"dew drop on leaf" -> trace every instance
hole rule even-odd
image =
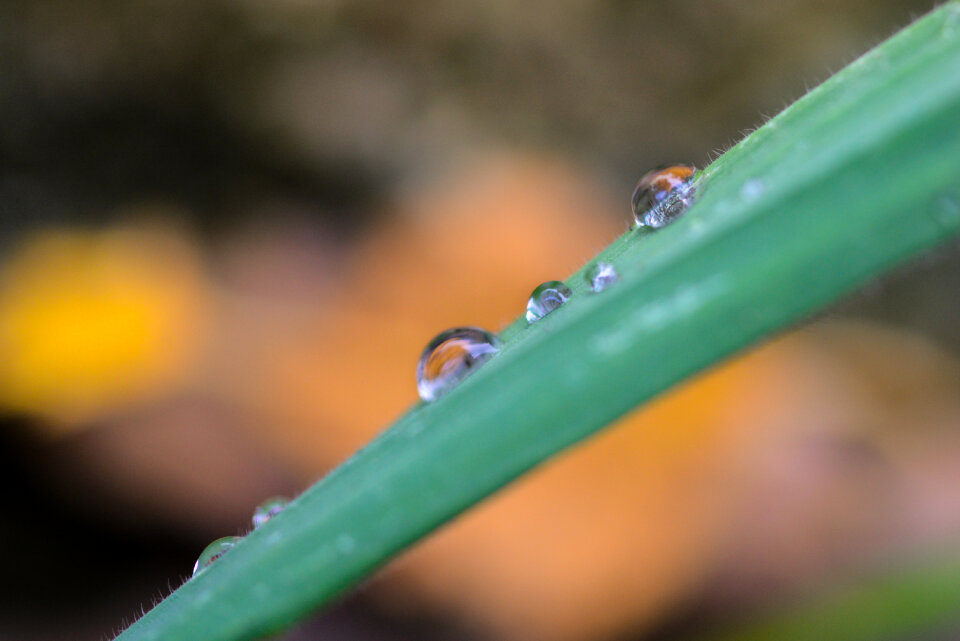
[[[419,360],[417,368],[417,382],[419,394],[424,401],[432,402],[449,392],[475,371],[475,369],[494,356],[499,350],[499,339],[493,334],[483,329],[474,327],[461,327],[447,330],[439,334],[426,346]]]
[[[637,184],[632,199],[633,210],[637,226],[641,227],[660,228],[677,219],[692,203],[694,195],[693,180],[696,169],[691,165],[673,165],[654,170],[643,176]]]
[[[211,564],[236,545],[240,541],[240,537],[234,536],[230,536],[217,539],[211,543],[203,550],[195,564],[192,575],[195,576],[201,572]]]
[[[572,295],[572,291],[562,281],[548,281],[538,286],[532,293],[527,303],[526,320],[530,323],[534,323],[566,303]]]
[[[585,274],[586,279],[592,290],[592,291],[600,293],[619,280],[619,275],[612,264],[604,262],[596,262],[588,268]]]
[[[289,504],[289,500],[283,497],[273,497],[263,502],[255,508],[252,518],[252,523],[254,528],[258,528],[282,511]]]

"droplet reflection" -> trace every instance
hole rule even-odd
[[[499,339],[493,334],[480,328],[472,327],[461,327],[444,331],[433,339],[423,351],[417,366],[417,382],[419,394],[424,401],[431,402],[448,393],[475,371],[475,369],[494,356],[499,350]]]
[[[285,509],[289,502],[289,500],[283,497],[273,497],[263,502],[255,508],[252,518],[252,523],[254,528],[258,528]]]
[[[604,262],[596,262],[588,268],[585,274],[586,279],[593,291],[600,293],[619,280],[619,275],[612,264]]]
[[[633,194],[632,203],[636,224],[640,227],[660,228],[677,219],[692,203],[694,195],[693,180],[696,169],[691,165],[673,165],[649,172],[640,179]]]
[[[233,547],[240,541],[240,537],[234,536],[228,536],[216,540],[209,544],[201,553],[194,566],[192,576],[196,576]]]
[[[538,286],[532,293],[528,301],[526,315],[527,323],[534,323],[557,309],[569,300],[572,295],[570,288],[560,281],[548,281]]]

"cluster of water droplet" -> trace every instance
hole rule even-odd
[[[421,354],[417,368],[417,384],[420,397],[427,402],[431,402],[448,393],[499,352],[501,343],[495,334],[477,327],[459,327],[444,331],[431,340]],[[636,222],[639,227],[660,228],[677,219],[691,204],[694,194],[693,180],[696,168],[689,165],[674,165],[650,172],[640,180],[633,195],[632,204]],[[573,295],[572,290],[561,281],[549,281],[541,284],[532,292],[527,303],[525,318],[532,325],[565,304]],[[595,262],[585,272],[587,283],[593,292],[602,292],[620,280],[614,265],[606,262]]]
[[[208,545],[201,553],[194,566],[192,574],[194,577],[201,572],[235,546],[243,538],[238,536],[228,536],[217,539]],[[273,497],[263,502],[255,508],[252,518],[253,529],[259,528],[273,517],[280,513],[288,504],[289,500],[283,497]]]
[[[423,350],[417,366],[417,382],[419,394],[424,401],[431,402],[448,393],[500,351],[500,341],[495,334],[477,327],[458,327],[439,333]],[[691,203],[694,193],[693,180],[696,168],[686,165],[676,165],[652,171],[641,178],[633,195],[632,202],[635,219],[638,227],[658,228],[665,226],[680,216]],[[528,299],[525,318],[529,324],[535,323],[564,305],[573,295],[572,289],[560,281],[547,281],[536,287]],[[602,292],[619,281],[619,275],[613,264],[599,261],[588,267],[584,274],[590,290],[597,293]],[[242,537],[229,536],[215,540],[203,550],[193,569],[193,576],[197,575],[237,544]],[[290,501],[281,497],[274,497],[262,503],[255,509],[252,519],[254,529],[260,527],[283,510]]]
[[[431,402],[448,393],[499,352],[501,343],[495,334],[477,327],[458,327],[441,332],[423,350],[417,366],[418,393],[424,401]],[[637,226],[659,228],[676,219],[689,205],[693,196],[692,181],[695,169],[691,166],[676,165],[651,172],[641,178],[633,195],[632,203]],[[560,281],[547,281],[536,287],[528,299],[525,318],[529,324],[535,323],[564,305],[573,295],[572,289]],[[593,292],[601,292],[619,281],[619,274],[611,263],[597,261],[585,271],[586,282]],[[242,538],[237,536],[229,536],[215,540],[204,549],[193,568],[193,576],[197,575],[235,546]],[[283,510],[290,501],[282,497],[274,497],[260,504],[253,513],[252,524],[254,529],[259,528]]]

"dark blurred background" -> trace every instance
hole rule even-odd
[[[546,1],[143,0],[2,0],[0,8],[0,470],[6,517],[0,523],[6,569],[0,582],[0,640],[106,639],[186,578],[200,550],[215,537],[246,532],[253,505],[274,494],[294,495],[355,450],[416,399],[413,371],[419,351],[435,332],[460,323],[499,328],[516,316],[537,282],[565,276],[627,227],[632,183],[648,168],[668,161],[703,165],[832,72],[932,7],[929,2],[898,0],[650,2]],[[854,297],[816,322],[694,382],[539,471],[418,547],[337,607],[292,631],[284,639],[468,639],[485,640],[676,639],[847,582],[930,550],[960,550],[960,331],[960,254],[954,246],[914,264]]]

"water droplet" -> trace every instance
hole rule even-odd
[[[619,280],[619,276],[614,266],[605,262],[597,262],[588,268],[585,275],[588,282],[594,292],[601,292]]]
[[[480,328],[472,327],[462,327],[447,330],[436,336],[425,348],[418,362],[417,373],[418,392],[423,400],[429,402],[434,401],[450,391],[475,371],[476,368],[494,356],[499,350],[499,339],[493,334]]]
[[[228,536],[216,540],[209,544],[202,552],[194,566],[193,572],[194,577],[232,548],[240,541],[240,537],[234,536]]]
[[[693,181],[695,169],[692,165],[674,165],[651,171],[640,179],[633,194],[632,201],[636,224],[641,227],[659,228],[665,226],[680,216],[692,203],[694,194]]]
[[[533,323],[554,311],[568,301],[573,292],[562,281],[548,281],[538,286],[532,293],[528,301],[526,315],[527,323]]]
[[[282,511],[289,504],[289,500],[283,497],[273,497],[263,502],[255,508],[252,519],[253,528],[258,528]]]

